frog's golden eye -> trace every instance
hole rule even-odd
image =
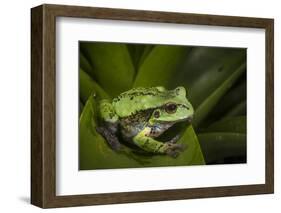
[[[166,112],[172,114],[170,113],[175,113],[177,109],[177,105],[173,103],[169,103],[165,105],[165,110]]]

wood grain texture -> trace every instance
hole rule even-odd
[[[42,6],[34,9],[31,15],[31,79],[31,201],[34,205],[42,206],[43,202],[43,190],[42,183],[43,177],[42,170],[43,172],[42,161],[43,154],[42,127],[42,76],[42,61],[43,55],[42,53],[43,49],[42,38],[43,40],[42,19],[43,19],[42,12]]]
[[[31,198],[31,203],[37,206],[44,208],[69,206],[90,205],[153,201],[170,200],[227,196],[273,193],[274,187],[274,148],[273,144],[274,126],[274,93],[273,86],[274,76],[273,72],[274,62],[274,41],[273,32],[274,24],[272,19],[209,15],[190,14],[147,11],[101,8],[83,7],[59,5],[42,5],[31,10],[31,95]],[[178,189],[150,191],[115,193],[80,195],[56,196],[56,91],[56,59],[55,55],[56,17],[94,18],[99,19],[168,23],[239,27],[258,28],[264,28],[266,31],[266,139],[266,184],[254,185],[218,187],[187,189]]]
[[[265,149],[266,157],[266,184],[270,192],[274,193],[274,21],[272,20],[266,27],[266,56],[265,60],[266,62],[266,121],[265,119],[266,127],[266,136],[265,140],[266,144],[266,151]]]

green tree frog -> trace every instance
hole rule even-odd
[[[169,141],[163,142],[157,140],[157,138],[169,128],[178,122],[187,121],[190,123],[194,113],[193,107],[186,97],[186,91],[184,87],[178,87],[173,90],[167,90],[163,87],[152,87],[148,88],[134,88],[128,91],[122,93],[111,101],[106,99],[104,99],[99,101],[99,111],[100,125],[96,129],[106,140],[113,150],[120,150],[121,145],[117,136],[118,134],[126,141],[135,145],[146,152],[158,154],[166,154],[175,157],[184,149],[184,145],[176,143],[179,138],[179,135],[177,135]]]

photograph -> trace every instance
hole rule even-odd
[[[247,163],[247,71],[247,48],[178,45],[170,44],[155,44],[121,43],[89,41],[79,41],[77,45],[79,46],[79,69],[79,99],[77,104],[79,108],[79,170],[113,169],[178,166],[201,166],[223,164],[243,164]]]

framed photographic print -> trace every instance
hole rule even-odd
[[[152,201],[273,193],[274,189],[273,133],[274,129],[273,72],[274,66],[273,19],[225,16],[100,8],[57,5],[42,5],[31,9],[31,64],[32,88],[31,195],[31,203],[42,208]]]

